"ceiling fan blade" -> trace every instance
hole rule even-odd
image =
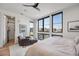
[[[23,6],[28,7],[32,7],[39,11],[41,10],[38,8],[37,8],[39,4],[40,3],[36,3],[33,5],[24,5],[23,3]]]
[[[38,8],[34,8],[39,11],[41,10]]]
[[[38,7],[39,3],[35,3],[33,6],[34,8]]]
[[[33,7],[33,5],[24,5],[23,3],[23,6],[29,7]]]

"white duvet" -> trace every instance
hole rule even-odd
[[[46,40],[39,41],[35,44],[30,47],[27,51],[25,55],[32,56],[75,56],[76,54],[75,47],[75,43],[72,39],[68,39],[59,37],[52,37],[45,39]]]

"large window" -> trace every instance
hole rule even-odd
[[[33,38],[34,33],[33,35],[34,26],[34,23],[32,22],[30,22],[30,33],[29,33],[31,38]]]
[[[49,21],[50,23],[49,17],[47,17],[40,19],[38,22],[38,31],[41,32],[49,32],[49,23],[50,25]]]
[[[50,22],[50,18],[48,17],[46,18],[44,18],[44,32],[49,32],[49,31],[50,27],[49,29]]]
[[[63,31],[63,19],[62,12],[58,13],[54,15],[52,15],[52,31],[55,33],[62,33]]]
[[[49,16],[48,17],[44,17],[44,18],[38,20],[38,30],[39,34],[38,35],[38,39],[40,39],[41,40],[49,37],[49,34],[45,32],[50,32],[50,24],[51,26],[50,22],[51,20]],[[53,15],[52,16],[52,21],[51,24],[52,22],[52,27],[51,31],[54,33],[62,33],[63,31],[63,14],[64,13],[61,12],[57,13]],[[58,34],[57,36],[59,36]],[[41,33],[40,34],[40,32],[41,32]],[[43,33],[42,34],[42,32],[43,32]],[[56,35],[55,34],[55,36],[56,36]]]
[[[38,30],[39,32],[43,32],[43,19],[42,19],[38,21]]]
[[[38,21],[38,31],[41,32],[49,32],[50,28],[49,25],[50,27],[50,17],[49,16],[44,18],[43,18],[39,20]],[[42,40],[49,37],[49,34],[39,33],[38,35],[38,39],[41,40]]]

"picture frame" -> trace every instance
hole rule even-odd
[[[23,24],[19,24],[19,33],[23,36],[25,36],[27,32],[27,26]]]
[[[79,20],[75,20],[77,21],[71,21],[67,22],[67,25],[68,29],[67,27],[68,32],[79,32]]]

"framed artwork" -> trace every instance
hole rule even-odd
[[[70,32],[79,32],[79,20],[75,21],[69,21],[67,24],[69,33]]]
[[[27,26],[23,24],[19,24],[19,33],[23,36],[25,36],[27,32]]]

